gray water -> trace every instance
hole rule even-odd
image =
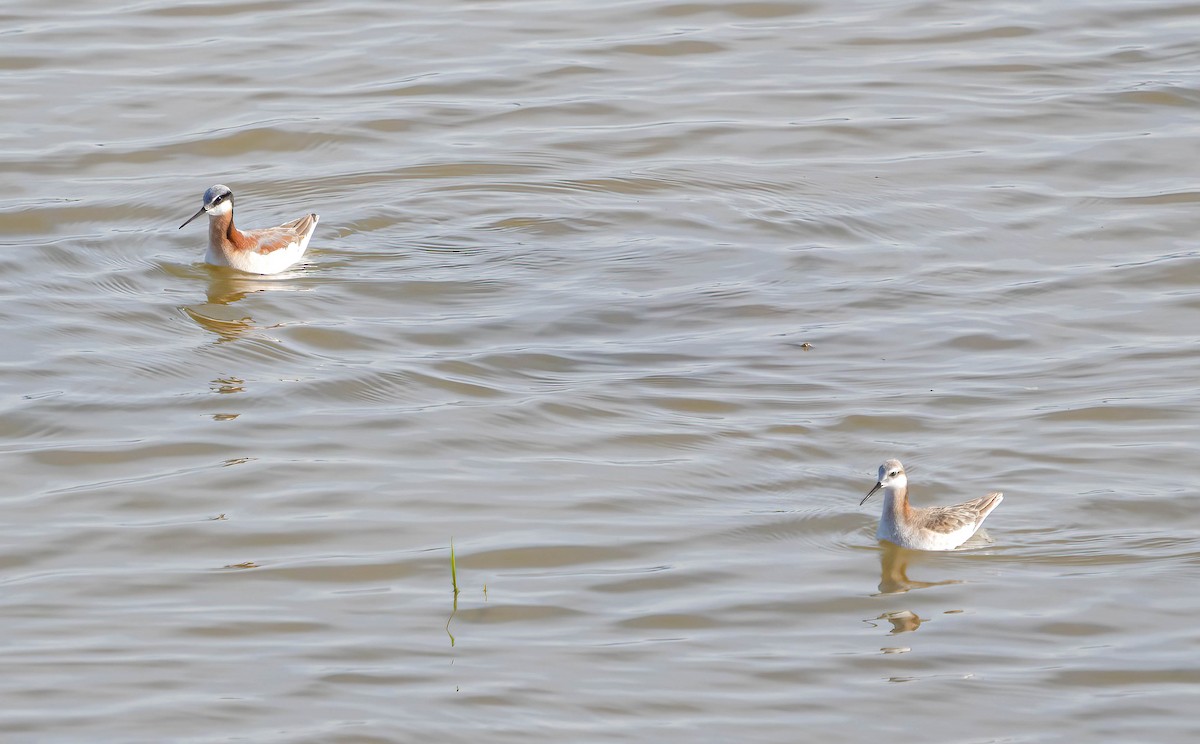
[[[935,742],[1195,741],[1200,655],[1195,626],[1200,528],[1194,515],[1200,266],[1196,247],[1200,89],[1195,8],[1175,3],[673,2],[416,2],[172,3],[150,0],[103,8],[93,3],[0,3],[0,437],[6,472],[0,535],[0,734],[6,742],[877,741],[883,736]],[[917,504],[949,503],[1004,490],[983,547],[944,555],[889,550],[873,541],[879,502],[857,505],[888,456],[907,464]],[[254,278],[204,266],[204,225],[177,229],[218,181],[238,194],[238,225],[263,228],[316,210],[323,217],[304,264],[275,278]],[[451,588],[451,540],[460,594]]]

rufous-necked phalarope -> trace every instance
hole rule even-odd
[[[876,491],[883,489],[884,497],[883,509],[876,535],[878,540],[884,540],[909,549],[933,551],[952,550],[960,546],[977,532],[988,515],[999,505],[1003,498],[1001,492],[992,492],[985,496],[955,505],[918,508],[910,506],[908,499],[908,483],[904,468],[898,460],[889,459],[879,467],[877,483],[860,503],[864,504]]]
[[[201,209],[181,225],[180,229],[205,212],[209,215],[209,243],[205,258],[207,263],[220,266],[228,266],[244,272],[259,274],[273,274],[281,272],[301,259],[319,220],[318,214],[310,214],[277,227],[240,231],[233,225],[233,194],[228,187],[218,184],[205,191]]]

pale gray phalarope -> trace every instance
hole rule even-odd
[[[977,532],[986,518],[1002,502],[1003,494],[998,491],[957,505],[919,508],[910,506],[908,499],[908,483],[904,468],[898,460],[889,459],[879,467],[877,483],[860,503],[864,504],[877,491],[882,489],[884,493],[883,509],[876,535],[877,539],[888,541],[905,548],[932,551],[952,550],[960,546]]]

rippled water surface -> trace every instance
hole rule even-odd
[[[1198,15],[1181,2],[680,2],[220,2],[34,3],[0,2],[0,439],[6,468],[0,538],[0,735],[5,741],[376,742],[747,741],[1195,741],[1200,670],[1200,523],[1195,516],[1200,323]],[[896,551],[874,542],[878,502],[858,506],[887,456],[905,461],[920,505],[1005,491],[983,547],[945,555]],[[314,210],[323,217],[304,264],[278,277],[256,278],[204,266],[204,225],[177,229],[218,181],[236,191],[240,226],[271,226]],[[460,594],[451,590],[451,540]]]

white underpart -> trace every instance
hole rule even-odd
[[[888,541],[905,548],[932,551],[944,551],[958,548],[978,531],[987,515],[950,532],[937,531],[921,524],[920,517],[907,521],[897,511],[898,493],[907,496],[907,477],[903,469],[893,475],[880,467],[880,485],[883,492],[883,507],[876,535],[876,539]],[[997,493],[995,506],[1004,498]]]
[[[981,522],[970,523],[952,532],[939,532],[917,525],[897,520],[894,510],[894,492],[892,487],[884,487],[884,505],[876,535],[877,540],[884,540],[909,549],[936,551],[952,550],[959,547],[979,529]]]
[[[313,222],[308,233],[301,238],[290,243],[285,247],[263,254],[256,251],[238,252],[228,259],[210,244],[206,252],[205,261],[211,265],[231,267],[243,272],[266,275],[280,273],[298,262],[302,257],[319,221],[319,216]],[[232,208],[227,201],[209,212],[210,216],[230,211]]]

